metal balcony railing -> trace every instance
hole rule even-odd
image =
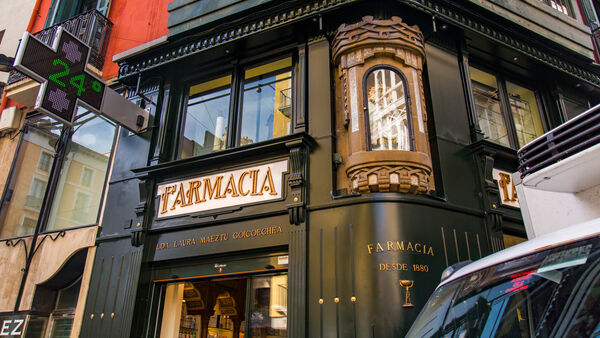
[[[62,27],[69,32],[91,47],[89,63],[96,68],[101,70],[104,63],[104,59],[112,25],[112,23],[95,9],[33,34],[38,39],[50,46],[54,39],[58,27]],[[15,70],[10,72],[7,84],[12,84],[26,78],[25,75]]]

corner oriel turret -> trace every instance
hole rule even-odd
[[[417,26],[407,26],[398,16],[387,20],[376,20],[368,15],[360,22],[350,25],[343,24],[339,27],[332,44],[333,61],[336,67],[336,127],[338,150],[342,157],[342,163],[338,168],[338,188],[349,187],[351,191],[364,193],[371,192],[396,192],[422,194],[430,191],[432,178],[432,167],[427,133],[425,103],[423,89],[422,71],[425,55],[423,35]]]

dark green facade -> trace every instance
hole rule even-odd
[[[496,74],[535,87],[545,131],[562,122],[568,116],[560,102],[561,95],[594,102],[600,97],[600,81],[589,65],[591,61],[469,3],[458,5],[443,1],[174,1],[169,7],[169,42],[121,60],[120,81],[131,89],[130,99],[151,108],[150,129],[136,136],[123,129],[120,133],[82,326],[82,336],[139,337],[159,336],[164,283],[192,278],[288,271],[287,337],[402,337],[438,283],[442,271],[449,265],[468,259],[474,260],[504,248],[503,235],[525,236],[520,210],[501,205],[501,192],[492,176],[492,168],[514,173],[517,164],[516,149],[485,141],[477,123],[468,75],[469,63],[492,70]],[[336,185],[337,139],[335,129],[335,82],[331,54],[331,40],[339,24],[356,22],[366,15],[382,18],[397,16],[410,25],[418,25],[424,35],[426,56],[423,77],[434,184],[428,194],[377,193],[357,194]],[[293,56],[292,114],[290,135],[185,159],[177,159],[183,132],[182,116],[189,83],[242,64],[266,60],[288,53]],[[159,219],[157,185],[266,163],[277,160],[288,160],[288,171],[284,174],[282,198],[273,201],[223,208]],[[160,250],[160,243],[267,228],[278,227],[277,233],[237,241],[227,240]],[[400,280],[414,281],[410,289],[401,286]],[[276,259],[284,254],[290,258],[286,265]],[[220,263],[228,266],[219,272],[214,266]],[[414,307],[408,307],[407,290]]]

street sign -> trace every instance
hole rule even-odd
[[[47,45],[27,32],[23,36],[19,49],[15,58],[14,68],[37,81],[41,84],[34,108],[67,125],[72,125],[76,117],[77,107],[81,105],[94,112],[103,114],[115,122],[135,132],[139,132],[146,128],[149,115],[147,111],[128,101],[112,89],[107,87],[102,80],[86,70],[86,66],[90,55],[90,47],[59,26],[56,32],[52,46]]]

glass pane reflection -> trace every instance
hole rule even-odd
[[[506,124],[502,113],[498,91],[498,86],[496,77],[492,75],[472,67],[470,67],[471,80],[476,112],[477,114],[479,125],[486,138],[492,141],[503,145],[509,147],[510,145],[508,137]]]
[[[243,88],[242,115],[242,120],[240,145],[245,145],[287,135],[290,133],[290,118],[292,102],[291,95],[291,71],[281,70],[281,67],[291,67],[291,57],[268,64],[247,70],[244,77],[248,79]]]
[[[231,75],[195,85],[190,88],[188,104],[185,120],[184,135],[180,158],[187,158],[225,149],[229,120],[228,122],[231,88]]]
[[[0,211],[0,222],[2,226],[0,230],[0,238],[6,238],[33,234],[38,220],[39,214],[45,194],[50,173],[56,152],[55,147],[59,139],[62,128],[61,124],[47,117],[35,117],[26,121],[27,125],[23,132],[23,138],[14,169],[14,173],[8,188],[4,203]]]
[[[366,86],[366,94],[368,105],[368,110],[370,138],[370,150],[411,150],[409,124],[407,113],[407,108],[404,84],[400,76],[394,71],[387,69],[378,69],[368,74]]]
[[[89,113],[84,109],[80,109],[80,114],[74,127],[74,131],[67,145],[65,157],[63,162],[46,230],[53,230],[92,224],[96,223],[97,219],[113,144],[116,127],[109,121],[93,113]]]

